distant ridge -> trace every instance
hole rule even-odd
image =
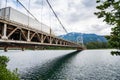
[[[94,34],[88,34],[82,33],[73,32],[63,35],[58,36],[63,39],[68,40],[75,42],[77,42],[77,38],[82,36],[80,35],[82,35],[84,45],[85,44],[91,42],[107,42],[107,39],[103,36],[98,35]]]

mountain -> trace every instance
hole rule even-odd
[[[83,40],[84,45],[85,44],[89,42],[107,42],[107,39],[103,36],[98,35],[94,34],[88,34],[80,33],[72,32],[70,33],[69,33],[65,35],[60,35],[59,37],[63,39],[68,40],[75,42],[79,41],[79,42]]]

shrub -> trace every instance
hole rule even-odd
[[[7,66],[7,64],[9,60],[10,59],[5,56],[0,56],[0,80],[20,80],[18,76],[17,70],[12,71],[12,72],[6,68]]]

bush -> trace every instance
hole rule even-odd
[[[7,64],[9,60],[10,59],[5,56],[0,56],[0,80],[20,80],[18,76],[17,70],[16,70],[12,72],[6,68],[7,66]]]
[[[9,60],[6,56],[0,56],[0,67],[6,67]]]

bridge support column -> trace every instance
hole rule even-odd
[[[78,46],[77,51],[80,51],[83,50],[79,47]]]
[[[55,40],[55,44],[58,44],[58,40]]]
[[[53,40],[50,36],[50,44],[52,44]]]
[[[44,37],[42,33],[41,38],[41,43],[44,43]]]
[[[26,50],[24,49],[26,48],[22,47],[22,51]]]
[[[28,31],[27,37],[27,41],[30,41],[30,31]]]
[[[4,48],[4,52],[7,52],[8,51],[8,47],[6,45]]]
[[[60,45],[62,45],[62,41],[60,41]]]
[[[4,24],[2,31],[2,39],[8,39],[7,35],[6,37],[7,31],[7,24]]]

